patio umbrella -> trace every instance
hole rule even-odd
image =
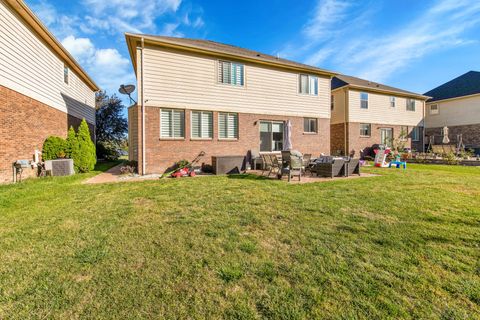
[[[286,151],[288,151],[292,149],[291,133],[292,129],[292,125],[290,120],[287,120],[284,125],[284,133],[283,131],[284,139],[283,150]]]
[[[448,137],[449,131],[449,129],[446,125],[443,129],[443,139],[442,143],[444,144],[448,144],[450,141]]]

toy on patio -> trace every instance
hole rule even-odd
[[[162,175],[162,179],[164,177],[170,176],[174,178],[189,177],[194,177],[196,174],[193,166],[199,162],[201,158],[205,156],[205,152],[201,151],[190,163],[186,160],[182,160],[176,163],[176,169],[173,170]]]
[[[383,149],[375,149],[374,151],[376,155],[375,154],[374,166],[377,167],[387,167],[390,165],[385,161],[389,153],[390,155],[391,150],[390,148],[387,148]]]

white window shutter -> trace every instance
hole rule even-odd
[[[161,130],[161,137],[172,137],[172,133],[171,122],[172,119],[171,114],[172,110],[161,110],[161,124],[160,122]]]
[[[173,136],[176,138],[184,137],[184,111],[177,110],[173,110]]]
[[[193,138],[200,138],[201,136],[201,113],[197,111],[193,111],[191,115],[192,116],[191,123],[191,133]]]

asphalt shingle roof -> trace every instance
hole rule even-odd
[[[426,97],[427,96],[433,97],[429,101],[434,101],[448,99],[458,97],[471,95],[480,93],[480,72],[476,71],[470,71],[454,79],[431,90],[425,93]]]
[[[155,41],[164,42],[176,45],[200,49],[212,52],[227,54],[273,63],[280,65],[288,66],[306,69],[315,72],[325,73],[333,75],[335,72],[305,64],[285,59],[279,57],[240,47],[221,43],[208,40],[187,38],[183,38],[153,35],[131,34],[127,34],[127,36],[143,37]]]
[[[351,76],[343,75],[336,75],[332,80],[332,90],[338,88],[342,87],[346,85],[351,85],[361,87],[366,89],[379,90],[395,93],[395,92],[404,95],[421,96],[421,94],[416,93],[389,86],[367,80]]]

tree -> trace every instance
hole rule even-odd
[[[66,155],[66,142],[63,138],[55,136],[49,136],[44,142],[42,149],[42,157],[44,161],[57,159],[60,158],[64,158]]]
[[[78,129],[77,135],[78,147],[78,151],[77,155],[73,154],[74,165],[77,172],[88,172],[94,169],[96,162],[96,151],[95,146],[91,138],[89,128],[87,122],[83,119]]]
[[[100,91],[96,97],[96,131],[97,145],[102,143],[102,148],[98,148],[98,150],[108,148],[119,149],[126,137],[128,129],[128,123],[123,114],[125,107],[120,99],[116,95],[108,96],[104,91]]]
[[[78,144],[78,140],[74,129],[72,125],[70,127],[67,134],[66,145],[66,156],[69,158],[74,159],[78,154],[79,148]]]

